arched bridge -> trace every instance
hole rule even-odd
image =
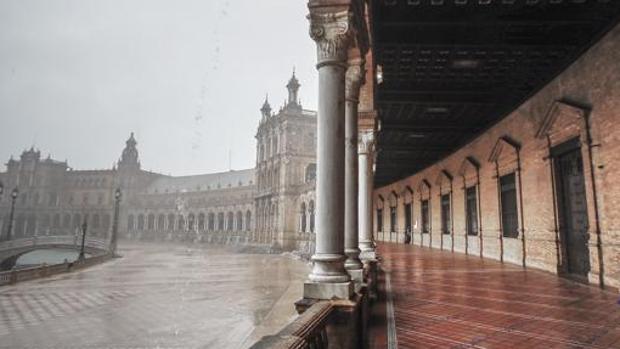
[[[22,255],[35,250],[55,248],[63,248],[74,249],[79,251],[81,246],[81,237],[77,236],[36,236],[32,237],[0,242],[0,270],[9,270],[14,266],[18,258]],[[109,241],[100,239],[88,238],[85,241],[85,252],[93,255],[105,253],[109,250]]]

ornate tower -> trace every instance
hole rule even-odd
[[[118,166],[119,171],[124,171],[133,170],[137,171],[140,170],[140,165],[138,157],[137,143],[134,137],[134,133],[132,132],[129,139],[126,142],[126,146],[123,150]]]
[[[263,120],[269,118],[267,117],[271,116],[271,109],[270,105],[268,101],[268,95],[266,95],[265,101],[263,105],[260,110]]]
[[[301,85],[300,84],[295,75],[295,71],[293,69],[293,74],[291,78],[286,86],[288,91],[288,96],[287,107],[295,106],[296,107],[301,108],[301,106],[298,99],[298,92]]]

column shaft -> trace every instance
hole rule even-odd
[[[372,194],[374,177],[373,170],[372,148],[374,139],[372,132],[362,134],[360,138],[359,167],[359,246],[362,252],[362,259],[374,258],[374,251],[375,247],[373,239],[373,219]]]

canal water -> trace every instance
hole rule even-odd
[[[16,260],[15,268],[22,268],[35,266],[45,264],[49,265],[62,263],[66,260],[71,263],[79,258],[79,251],[72,249],[52,248],[54,249],[43,249],[32,251],[21,256]],[[90,257],[87,253],[85,257]]]

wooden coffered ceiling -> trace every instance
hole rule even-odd
[[[371,2],[371,28],[373,35],[373,47],[376,63],[382,67],[384,81],[376,86],[375,100],[381,122],[381,129],[378,136],[378,152],[375,185],[381,186],[413,174],[446,156],[504,117],[561,72],[620,20],[620,1],[614,0],[376,0]]]

